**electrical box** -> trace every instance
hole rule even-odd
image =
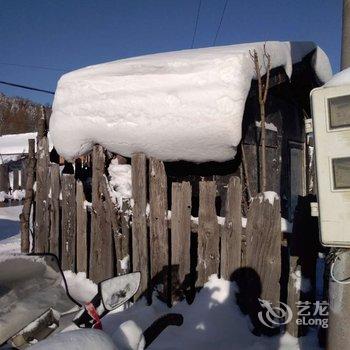
[[[318,198],[318,206],[321,241],[325,246],[350,247],[350,85],[345,85],[336,87],[323,87],[315,89],[311,92],[311,103],[313,118],[313,124],[315,144]]]

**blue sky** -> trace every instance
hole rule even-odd
[[[144,54],[190,48],[194,30],[199,0],[31,0],[0,0],[0,80],[51,90],[55,90],[57,81],[64,70],[72,70],[88,65]],[[339,70],[340,54],[342,0],[229,0],[216,45],[223,45],[254,41],[277,40],[300,40],[313,41],[323,48],[329,56],[335,72]],[[224,5],[226,0],[202,0],[197,32],[194,47],[212,46]],[[51,103],[53,96],[0,85],[0,92],[32,99],[42,103]],[[7,65],[3,63],[54,68],[59,70],[51,70]]]

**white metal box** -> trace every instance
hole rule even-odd
[[[315,143],[318,197],[319,217],[321,240],[322,244],[329,246],[350,247],[350,85],[335,87],[323,87],[315,89],[311,92],[311,103],[313,118],[313,122]]]

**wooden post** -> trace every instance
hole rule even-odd
[[[4,192],[8,193],[9,189],[9,180],[8,167],[4,164],[0,164],[0,192]]]
[[[34,192],[33,187],[35,179],[35,166],[36,162],[35,155],[35,139],[28,139],[29,147],[29,152],[27,165],[26,170],[26,184],[22,183],[22,186],[25,186],[25,197],[22,212],[20,215],[21,235],[21,252],[28,253],[30,249],[30,220],[31,208],[34,196]]]
[[[102,189],[101,184],[105,181],[104,176],[105,156],[102,146],[96,145],[93,149],[93,156],[92,160],[93,164],[92,185],[92,224],[91,237],[90,260],[89,275],[92,280],[96,283],[113,276],[113,270],[112,252],[113,246],[112,241],[111,218],[108,212],[108,206],[103,203],[102,196]],[[107,200],[108,196],[104,199]]]
[[[107,177],[103,176],[100,182],[100,193],[103,194],[106,213],[108,216],[112,230],[113,235],[111,237],[111,248],[114,240],[114,253],[108,249],[109,254],[112,261],[113,271],[115,266],[118,275],[122,274],[119,267],[118,261],[119,257],[123,256],[122,243],[123,245],[122,238],[121,227],[119,220],[120,218],[115,205],[110,197],[110,193],[108,189],[108,184]],[[108,233],[110,230],[108,228]]]
[[[132,167],[132,189],[134,205],[133,208],[132,231],[132,249],[133,255],[132,259],[133,267],[133,271],[141,271],[141,281],[139,289],[135,297],[135,301],[146,292],[148,284],[148,245],[147,232],[146,209],[147,200],[146,195],[147,195],[146,180],[146,158],[144,154],[134,154],[131,161]]]
[[[152,286],[159,284],[165,287],[167,279],[168,256],[169,252],[168,241],[167,210],[167,180],[163,162],[153,158],[151,158],[149,163],[150,203],[150,244],[151,266],[151,274]],[[164,289],[161,294],[167,294]]]
[[[76,183],[76,200],[77,222],[77,272],[85,272],[87,275],[88,269],[88,260],[87,229],[87,212],[85,206],[85,197],[82,183],[79,179]]]
[[[36,181],[36,195],[35,202],[36,200],[35,219],[35,228],[34,232],[35,236],[34,245],[35,252],[40,253],[45,253],[49,252],[49,203],[48,199],[49,189],[49,151],[48,140],[46,136],[45,136],[38,141],[37,158]]]
[[[60,177],[60,169],[58,164],[51,163],[50,168],[50,180],[51,188],[50,211],[50,253],[55,254],[60,259],[60,248],[59,244],[60,234]]]
[[[99,189],[100,188],[99,183],[101,181],[104,171],[104,155],[102,147],[97,145],[93,147],[92,163],[93,161],[92,180],[92,203],[91,226],[91,236],[90,257],[89,278],[95,282],[99,282],[103,273],[102,268],[102,258],[101,235],[102,235],[101,228],[101,224],[102,220],[101,215],[103,215],[104,210],[102,205],[101,196]]]
[[[111,220],[112,222],[112,217],[109,213],[108,202],[104,200],[102,203],[104,212],[102,224],[102,235],[101,239],[102,253],[102,269],[103,273],[100,280],[104,280],[113,277],[115,274],[115,268],[114,249],[113,238],[112,225]]]
[[[219,225],[217,219],[215,204],[216,194],[216,183],[212,181],[202,182],[200,184],[199,213],[198,242],[198,262],[197,266],[198,276],[196,284],[196,287],[202,287],[207,281],[210,275],[219,273],[219,264],[220,260],[219,253]]]
[[[62,177],[62,248],[61,246],[62,253],[62,257],[61,262],[63,270],[70,270],[75,272],[76,258],[76,214],[75,191],[75,179],[74,175],[70,174],[63,174]]]
[[[121,223],[121,231],[115,236],[115,240],[117,255],[117,274],[120,275],[128,273],[131,271],[130,268],[130,244],[129,246],[130,240],[130,207],[129,200],[123,200],[122,208],[122,212],[120,217]]]
[[[241,252],[242,218],[241,211],[242,189],[241,183],[239,177],[231,177],[228,186],[226,201],[226,211],[224,228],[221,239],[221,275],[224,279],[229,280],[232,278],[232,274],[241,267]]]
[[[191,230],[191,186],[189,182],[183,182],[181,183],[172,183],[172,203],[171,210],[172,214],[171,221],[171,264],[172,268],[177,267],[178,277],[178,283],[181,289],[187,288],[183,285],[190,272],[190,252]]]
[[[275,199],[272,206],[268,200],[264,199],[262,194],[254,198],[249,209],[247,218],[246,235],[247,248],[246,255],[246,265],[255,271],[260,280],[261,286],[261,293],[260,298],[269,301],[275,305],[278,305],[280,297],[280,286],[279,282],[281,274],[281,226],[280,203],[280,199]],[[253,291],[254,296],[257,291]]]
[[[19,172],[16,168],[13,172],[13,191],[18,190],[19,190]]]

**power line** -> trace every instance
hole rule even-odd
[[[12,66],[26,68],[38,69],[54,71],[61,72],[68,72],[68,70],[63,69],[59,68],[43,66],[30,65],[20,64],[10,63],[4,62],[0,62],[1,65]]]
[[[226,9],[228,4],[228,0],[226,0],[224,6],[221,16],[218,28],[217,29],[213,44],[214,47],[216,44],[216,40],[217,42],[218,35],[220,31],[222,23]]]
[[[200,12],[202,1],[203,0],[199,0],[198,8],[197,10],[197,14],[196,18],[195,27],[192,40],[191,48],[195,47],[194,46],[195,39],[197,31],[199,19]]]
[[[2,81],[0,81],[0,84],[8,85],[9,86],[16,87],[29,90],[41,92],[54,95],[55,93],[51,91],[28,86],[16,84],[15,83],[11,83]]]

